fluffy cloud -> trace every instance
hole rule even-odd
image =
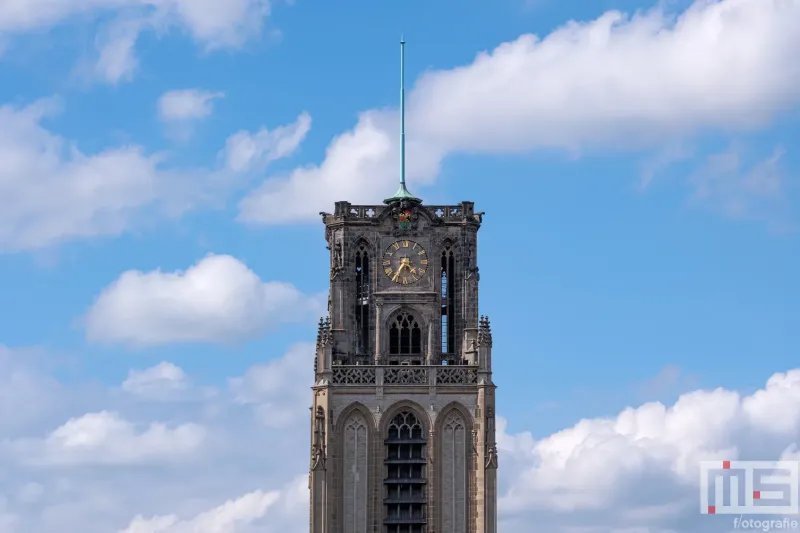
[[[152,423],[144,428],[139,428],[134,424],[122,418],[116,413],[101,411],[71,419],[55,430],[43,440],[23,440],[8,442],[6,446],[25,461],[40,465],[111,464],[140,464],[174,458],[183,458],[197,451],[205,439],[205,428],[196,424],[187,423],[171,428],[161,423]]]
[[[601,513],[609,527],[626,528],[649,527],[680,531],[715,531],[720,524],[711,518],[697,516],[697,500],[699,461],[713,459],[770,460],[781,458],[800,437],[800,369],[772,375],[764,388],[748,396],[724,389],[692,392],[682,395],[672,407],[654,403],[626,409],[614,418],[583,420],[573,427],[537,441],[528,434],[502,435],[498,445],[505,453],[505,466],[515,472],[500,503],[506,519],[513,522],[520,515],[545,517],[549,520],[569,521],[576,525],[588,525]]]
[[[397,123],[394,116],[382,111],[370,111],[362,114],[355,129],[336,137],[327,149],[324,161],[318,166],[306,166],[296,169],[287,177],[269,179],[243,199],[240,205],[240,220],[251,223],[280,223],[312,220],[311,214],[318,217],[318,212],[330,209],[332,201],[346,199],[353,202],[373,203],[376,198],[384,198],[396,190],[398,159]],[[407,179],[416,184],[432,182],[436,177],[444,152],[438,147],[420,140],[415,133],[407,142]]]
[[[433,180],[443,159],[449,154],[460,152],[506,153],[551,148],[579,151],[600,148],[643,148],[709,131],[754,129],[766,123],[780,111],[796,104],[800,93],[800,66],[795,58],[800,45],[800,0],[699,0],[676,17],[659,9],[629,17],[613,10],[587,23],[571,22],[542,38],[527,34],[479,55],[471,64],[449,70],[426,72],[409,95],[407,119],[410,143],[408,147],[409,179],[414,186]],[[393,191],[391,183],[397,176],[397,114],[378,110],[362,113],[355,128],[332,140],[321,165],[299,168],[284,178],[270,179],[241,203],[241,219],[252,222],[275,223],[313,219],[320,210],[328,209],[331,198],[346,198],[356,202],[371,201]]]
[[[60,384],[39,367],[41,356],[38,350],[24,349],[13,350],[0,344],[0,433],[7,434],[13,428],[24,427],[34,421],[38,421],[43,414],[51,410],[61,398],[63,390]]]
[[[138,59],[135,54],[135,46],[144,23],[139,20],[122,20],[113,24],[96,38],[97,57],[94,61],[90,78],[114,84],[124,81],[130,81],[139,65]]]
[[[130,370],[128,376],[121,386],[122,390],[144,398],[155,399],[167,399],[175,397],[186,391],[189,385],[187,376],[180,367],[168,362],[162,362],[155,366],[142,371]]]
[[[279,499],[280,493],[275,491],[271,492],[255,491],[225,503],[215,508],[200,514],[191,519],[183,521],[174,515],[159,516],[147,519],[140,516],[134,519],[128,527],[119,533],[216,533],[224,531],[238,531],[237,527],[246,526],[264,517],[267,512]]]
[[[131,209],[156,202],[162,185],[158,169],[158,157],[146,154],[139,146],[123,146],[92,155],[83,154],[60,137],[42,128],[40,122],[58,110],[58,102],[46,99],[24,108],[0,107],[0,153],[4,153],[3,164],[0,168],[0,246],[14,248],[34,247],[66,237],[115,234],[124,228]]]
[[[20,531],[108,533],[147,533],[300,531],[307,526],[307,456],[308,400],[311,345],[298,345],[282,356],[232,379],[202,406],[174,403],[159,404],[158,419],[174,421],[170,427],[142,419],[143,405],[125,403],[126,413],[98,410],[75,416],[22,447],[13,447],[16,454],[0,453],[0,464],[6,474],[0,481],[0,492],[9,496],[4,505],[0,500],[0,519],[14,520]],[[773,375],[763,388],[747,395],[723,388],[684,393],[673,405],[653,403],[627,408],[614,417],[583,420],[571,427],[537,440],[528,432],[509,434],[502,418],[498,426],[501,455],[501,529],[513,533],[529,531],[531,522],[552,533],[584,532],[713,533],[730,529],[730,521],[698,514],[698,461],[706,459],[759,459],[796,458],[800,428],[800,369]],[[260,415],[261,406],[288,411],[290,424],[274,424]],[[203,440],[178,438],[179,428],[192,424],[203,428]],[[93,399],[99,405],[113,406],[118,398],[111,390]],[[184,370],[163,363],[161,373],[185,376]],[[159,469],[135,466],[158,461]],[[8,452],[8,440],[0,451]],[[148,371],[131,372],[138,377]]]
[[[223,97],[223,93],[219,92],[213,92],[196,89],[187,89],[185,90],[175,90],[164,93],[159,99],[158,104],[159,117],[165,121],[182,121],[200,119],[209,116],[213,110],[213,100]]]
[[[131,144],[110,148],[91,154],[84,153],[73,143],[45,128],[41,123],[61,109],[58,100],[40,100],[26,107],[0,106],[0,156],[0,251],[33,249],[55,244],[71,239],[121,234],[145,216],[175,216],[195,207],[217,202],[238,184],[238,175],[225,167],[189,172],[165,168],[166,160],[164,154],[149,154],[140,146]],[[301,116],[297,123],[274,129],[268,143],[258,144],[249,157],[264,164],[290,154],[299,142],[297,132],[307,128],[308,119]],[[227,146],[238,146],[238,141],[230,141]]]
[[[298,408],[306,404],[308,400],[308,391],[303,387],[298,386],[298,383],[304,383],[313,364],[315,349],[314,344],[300,343],[291,348],[282,358],[271,361],[266,364],[253,366],[242,376],[229,380],[229,385],[238,403],[256,405],[256,412],[263,424],[269,427],[285,427],[296,421]]]
[[[82,402],[69,401],[73,414],[64,422],[4,431],[0,446],[0,530],[4,533],[81,531],[85,533],[133,532],[140,533],[254,533],[258,531],[281,533],[295,529],[307,512],[307,476],[301,475],[307,456],[291,452],[306,448],[308,413],[305,405],[282,403],[282,407],[294,412],[294,423],[273,431],[263,425],[257,403],[283,393],[271,390],[264,380],[247,402],[241,400],[241,390],[223,386],[210,395],[186,378],[185,391],[202,401],[149,404],[150,397],[120,395],[116,386],[104,390],[87,386],[86,381],[64,386],[68,396]],[[280,360],[293,360],[307,372],[309,363],[290,354],[274,359],[273,384],[285,391],[282,381],[293,380],[296,389],[308,390],[296,377],[299,370]],[[131,384],[158,381],[154,376],[171,376],[172,381],[187,374],[174,364],[164,363],[148,370],[132,370],[123,389],[131,390]],[[24,350],[7,351],[17,369],[36,376],[36,383],[46,383],[52,379],[42,368],[31,366]],[[50,388],[40,388],[39,395],[51,394]],[[78,414],[88,405],[89,414]],[[246,381],[244,376],[230,382]]]
[[[88,338],[93,341],[118,342],[136,345],[152,345],[173,342],[200,342],[229,341],[255,337],[278,324],[306,319],[321,310],[319,298],[305,296],[290,284],[279,282],[264,282],[244,264],[229,255],[209,255],[185,271],[169,272],[154,271],[146,273],[138,271],[127,271],[101,293],[85,317]]]
[[[113,19],[99,34],[96,42],[97,52],[90,67],[84,65],[80,68],[92,79],[114,84],[131,79],[138,66],[135,47],[141,33],[150,29],[162,33],[174,28],[187,33],[206,50],[237,48],[259,35],[266,19],[272,10],[270,0],[228,0],[223,3],[213,0],[6,0],[0,4],[0,35],[5,37],[57,25],[80,17],[84,19]]]
[[[311,127],[311,116],[304,112],[300,114],[295,122],[289,125],[280,127],[270,131],[263,127],[255,133],[240,131],[232,135],[227,139],[224,151],[224,157],[227,168],[235,172],[246,172],[254,170],[263,170],[270,163],[278,159],[292,155],[304,139]]]

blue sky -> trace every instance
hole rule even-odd
[[[505,453],[523,474],[504,473],[506,529],[520,532],[518,517],[541,512],[555,532],[589,519],[604,531],[636,526],[652,531],[710,530],[690,509],[637,519],[624,516],[605,498],[565,514],[518,497],[544,491],[548,452],[566,433],[603,435],[621,411],[655,401],[702,421],[717,398],[739,392],[738,414],[705,441],[689,423],[685,436],[697,445],[669,460],[736,449],[746,459],[777,458],[798,436],[798,424],[773,430],[768,445],[755,445],[739,431],[781,413],[800,413],[800,374],[794,373],[800,342],[800,302],[797,192],[800,85],[800,1],[732,0],[663,2],[544,0],[325,3],[188,0],[7,0],[0,5],[0,343],[1,392],[0,461],[15,465],[0,483],[0,532],[45,532],[65,522],[86,532],[132,532],[134,516],[177,516],[175,524],[142,532],[182,533],[203,511],[250,493],[261,512],[233,533],[256,529],[275,497],[290,503],[272,523],[302,530],[304,451],[281,464],[262,463],[254,439],[305,449],[310,347],[324,305],[328,260],[319,213],[338,200],[377,204],[397,187],[398,36],[405,34],[409,188],[430,204],[470,201],[487,214],[480,233],[481,313],[492,316],[499,409],[505,421]],[[179,469],[161,485],[170,498],[141,495],[134,484],[155,466]],[[160,422],[171,428],[150,454],[130,452],[125,443],[143,438]],[[228,461],[225,475],[173,462],[169,449],[201,461]],[[64,452],[70,431],[95,436],[86,450]],[[642,446],[617,424],[612,432]],[[661,435],[682,434],[672,422]],[[59,482],[84,488],[59,492]]]

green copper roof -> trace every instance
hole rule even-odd
[[[405,120],[405,112],[404,105],[405,101],[404,94],[404,48],[405,42],[401,35],[400,46],[401,44],[400,87],[400,185],[396,193],[391,197],[384,200],[384,203],[389,204],[395,201],[402,200],[408,200],[422,202],[419,198],[414,197],[408,190],[405,183]]]
[[[391,197],[384,200],[384,203],[389,204],[395,201],[402,200],[410,200],[420,202],[422,201],[418,198],[417,198],[410,193],[407,188],[404,181],[401,181],[400,185],[396,193]]]

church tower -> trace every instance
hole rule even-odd
[[[311,408],[310,533],[497,533],[497,453],[495,437],[495,386],[492,381],[492,337],[488,318],[478,316],[477,233],[483,218],[467,200],[455,205],[426,205],[406,189],[404,155],[403,44],[401,40],[401,158],[400,189],[381,205],[353,205],[345,201],[336,202],[334,213],[322,213],[331,260],[328,317],[320,320],[314,367],[313,403]]]

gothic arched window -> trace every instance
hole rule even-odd
[[[464,419],[455,409],[445,419],[438,434],[439,456],[439,463],[441,467],[441,491],[442,502],[440,514],[441,524],[449,524],[453,531],[467,531],[467,523],[469,494],[468,489],[468,433]]]
[[[361,413],[355,412],[349,416],[344,427],[343,454],[344,469],[343,474],[343,503],[345,510],[343,518],[344,531],[359,533],[367,533],[367,510],[363,503],[368,498],[369,490],[368,479],[370,452],[369,433],[367,429],[367,422]]]
[[[355,336],[355,351],[357,356],[366,356],[370,354],[370,334],[369,336],[370,312],[369,300],[370,294],[370,265],[368,249],[364,242],[357,247],[355,258],[355,290],[356,300],[355,317],[356,321]]]
[[[421,334],[421,329],[417,320],[409,313],[399,313],[391,323],[389,330],[390,355],[421,355],[422,351]]]
[[[450,361],[453,360],[456,352],[455,331],[456,327],[455,312],[455,261],[454,254],[449,244],[442,250],[440,275],[441,279],[441,345],[442,359]]]
[[[385,490],[384,501],[386,507],[385,532],[390,533],[424,533],[427,518],[426,513],[425,485],[426,475],[426,439],[422,424],[412,411],[402,411],[394,417],[389,425],[386,441],[386,449],[385,462],[387,473],[384,483]]]

